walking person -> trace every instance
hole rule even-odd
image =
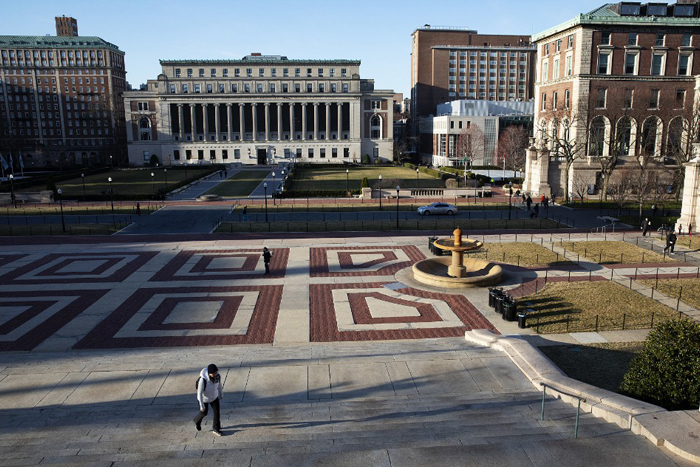
[[[247,209],[247,205],[243,207],[242,214],[242,221],[244,222],[248,222]]]
[[[220,401],[223,397],[223,388],[216,364],[211,364],[201,370],[196,386],[197,390],[197,399],[199,403],[199,413],[195,416],[194,421],[197,431],[201,431],[201,422],[208,413],[209,406],[211,405],[213,412],[213,417],[212,432],[217,436],[222,436],[220,420]]]
[[[522,195],[522,204],[526,204],[526,196],[524,192]]]
[[[532,203],[532,198],[528,195],[526,199],[527,210],[530,211],[530,210]]]
[[[549,202],[549,197],[546,197],[546,195],[543,202],[543,206],[546,212],[547,210],[548,212]]]
[[[136,215],[139,216],[141,215],[140,203],[137,203],[136,206]]]
[[[534,209],[534,216],[536,219],[539,215],[540,210],[539,205],[540,204],[535,204]]]
[[[657,211],[657,207],[654,203],[652,206],[652,215],[655,216],[656,216]]]
[[[268,275],[270,274],[270,266],[269,266],[272,255],[271,251],[266,247],[264,247],[262,255],[265,267],[265,274]]]
[[[651,223],[648,219],[646,217],[642,223],[641,228],[643,236],[646,236],[647,232],[651,225]]]
[[[676,234],[672,231],[671,231],[669,235],[668,243],[666,248],[670,247],[670,252],[674,254],[674,249],[677,238]]]

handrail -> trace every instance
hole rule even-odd
[[[555,390],[560,393],[568,396],[573,397],[578,399],[577,411],[576,415],[575,424],[574,438],[577,439],[579,420],[581,402],[586,402],[585,398],[574,394],[568,393],[553,386],[546,383],[540,382],[540,384],[543,388],[543,393],[541,415],[541,420],[544,421],[545,408],[546,388],[548,387]]]

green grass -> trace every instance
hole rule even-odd
[[[421,172],[419,174],[419,180],[417,180],[415,170],[403,167],[387,166],[353,166],[348,168],[348,173],[344,167],[297,167],[294,173],[293,190],[298,191],[317,191],[322,190],[335,191],[345,189],[347,183],[349,190],[360,190],[363,177],[368,179],[371,187],[378,184],[380,175],[382,175],[382,188],[395,188],[396,184],[404,188],[444,188],[444,181]]]
[[[19,236],[23,237],[34,236],[54,236],[58,235],[62,236],[77,235],[110,235],[125,227],[129,223],[115,224],[89,224],[67,225],[64,233],[61,225],[0,225],[0,236]]]
[[[165,180],[165,174],[162,167],[157,168],[114,170],[98,174],[86,176],[84,180],[85,184],[85,192],[86,196],[109,193],[110,185],[107,178],[112,177],[112,188],[115,194],[122,195],[140,195],[146,197],[151,196],[153,192],[166,187]],[[200,167],[188,167],[187,171],[179,168],[169,168],[167,174],[167,179],[170,190],[177,183],[185,180],[185,174],[189,178],[193,178],[211,169],[210,165]],[[64,199],[83,197],[83,179],[79,176],[73,179],[56,183],[57,188],[62,190]],[[31,187],[21,191],[35,192],[40,191],[36,187]],[[155,177],[150,177],[152,172]]]
[[[207,191],[205,194],[216,194],[222,197],[236,198],[249,196],[254,189],[259,186],[262,181],[270,172],[266,170],[246,171],[240,172]]]

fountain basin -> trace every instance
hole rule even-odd
[[[467,258],[463,260],[463,265],[467,271],[465,277],[453,277],[448,274],[448,270],[452,264],[452,258],[448,257],[440,257],[426,259],[415,263],[412,268],[414,277],[419,282],[436,287],[449,288],[479,287],[491,285],[494,285],[500,282],[503,272],[500,266],[481,259],[471,258]]]

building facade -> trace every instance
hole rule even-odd
[[[700,2],[683,0],[675,4],[627,2],[607,4],[532,37],[537,49],[537,81],[535,89],[535,131],[533,144],[527,152],[525,190],[540,194],[571,195],[577,185],[588,185],[593,193],[607,185],[613,173],[625,169],[654,170],[668,179],[691,156],[693,140],[697,140],[700,107]]]
[[[12,153],[14,162],[18,165],[20,153],[24,166],[39,167],[100,164],[126,162],[126,148],[124,115],[121,94],[127,87],[123,53],[117,46],[97,37],[59,36],[0,36],[0,146],[5,154]]]
[[[365,154],[373,160],[391,160],[393,149],[393,90],[375,90],[373,80],[359,79],[360,60],[291,60],[283,56],[252,54],[238,60],[161,60],[162,72],[156,80],[150,80],[144,89],[123,94],[126,112],[129,164],[136,166],[148,164],[153,154],[164,164],[236,163],[262,165],[293,161],[318,164],[351,162],[360,163]]]
[[[519,124],[525,127],[531,126],[534,102],[494,102],[474,100],[459,100],[437,105],[437,116],[418,119],[421,139],[431,141],[431,158],[424,161],[436,166],[461,166],[465,163],[477,166],[499,165],[498,150],[498,139],[505,119],[510,124]],[[460,135],[470,138],[479,138],[471,145],[473,151],[468,150],[466,155],[462,153],[465,148],[459,148]]]
[[[474,30],[462,28],[433,27],[426,25],[412,32],[411,73],[411,114],[415,122],[417,118],[436,114],[438,104],[459,99],[472,99],[496,101],[518,100],[527,101],[533,97],[534,85],[534,59],[536,51],[528,36],[479,34]]]

